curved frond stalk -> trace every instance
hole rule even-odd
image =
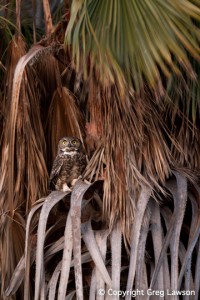
[[[142,186],[140,195],[138,200],[135,218],[135,221],[132,227],[131,241],[130,260],[129,271],[126,289],[127,291],[132,290],[135,276],[136,267],[136,263],[138,251],[138,247],[139,239],[142,223],[142,222],[147,205],[152,191],[148,188],[146,186]],[[126,295],[126,300],[130,299],[132,295]]]
[[[47,220],[50,212],[53,207],[62,199],[69,193],[65,193],[58,191],[54,191],[47,197],[45,201],[41,211],[40,216],[38,227],[37,240],[36,261],[35,285],[35,292],[34,299],[36,300],[40,299],[41,294],[43,290],[43,286],[42,285],[44,281],[44,246],[45,232]]]
[[[53,245],[49,247],[49,249],[45,252],[44,257],[44,263],[47,264],[50,260],[54,254],[55,254],[61,250],[63,250],[64,246],[64,237],[62,236],[61,238],[54,243],[53,244]]]
[[[168,245],[169,246],[171,238],[173,233],[173,229],[175,221],[175,214],[173,214],[170,220],[170,223],[168,227],[167,233],[164,240],[162,247],[162,251],[161,251],[159,259],[155,267],[155,269],[151,277],[150,288],[153,288],[156,282],[157,277],[161,266],[162,266],[164,260],[165,263],[165,256]]]
[[[97,244],[95,240],[94,234],[91,227],[91,222],[89,221],[86,223],[82,224],[83,239],[95,263],[97,268],[101,274],[103,279],[108,286],[111,287],[112,283],[110,276],[106,268],[102,257]]]
[[[82,199],[84,195],[87,190],[91,185],[92,184],[86,184],[78,180],[75,185],[72,193],[71,200],[71,214],[72,224],[73,246],[73,254],[75,262],[76,262],[74,266],[75,272],[76,294],[76,298],[79,299],[83,299],[83,289],[82,276],[81,255],[81,207]]]
[[[192,218],[190,228],[190,232],[189,236],[188,245],[189,245],[192,243],[193,239],[193,235],[195,231],[197,224],[198,224],[199,210],[198,204],[194,196],[191,192],[188,192],[188,197],[191,203],[192,207]],[[192,254],[187,260],[187,262],[185,270],[185,290],[191,290],[191,284],[192,272],[191,268],[192,264]],[[189,300],[189,294],[188,297],[187,296],[186,300]],[[198,244],[198,240],[197,238],[196,244]],[[180,275],[179,273],[179,277],[180,279]]]
[[[118,221],[115,226],[111,234],[111,243],[112,263],[112,289],[115,291],[120,291],[120,284],[121,266],[121,257],[122,251],[121,253],[122,243],[122,235],[120,223]],[[113,299],[118,299],[118,296],[114,296]]]
[[[145,258],[145,254],[147,235],[148,235],[150,219],[152,211],[152,206],[150,206],[149,203],[146,209],[144,217],[144,221],[141,228],[139,241],[138,246],[138,255],[137,262],[136,271],[135,288],[139,290],[146,290],[148,289],[147,282]]]
[[[8,297],[15,294],[17,290],[21,284],[23,280],[24,276],[25,268],[25,258],[26,257],[22,256],[18,264],[15,269],[15,270],[11,279],[11,281],[9,285],[5,291],[5,296]]]
[[[98,293],[99,290],[101,289],[105,290],[105,282],[104,277],[102,277],[101,273],[98,267],[98,265],[96,265],[92,273],[92,277],[91,281],[93,285],[90,288],[90,298],[91,300],[94,299],[96,294],[96,299],[98,300],[102,298]],[[95,239],[101,255],[104,264],[105,264],[107,249],[107,240],[109,232],[108,230],[103,230],[101,231],[96,231],[95,234]],[[88,233],[85,233],[88,235],[87,239],[91,241],[92,239],[90,238]],[[89,227],[90,227],[90,224],[85,225]],[[84,230],[85,232],[85,227]]]
[[[96,292],[96,274],[95,274],[96,272],[95,267],[92,272],[92,275],[90,289],[89,300],[93,300],[95,298]]]
[[[56,289],[61,269],[62,261],[60,261],[57,265],[49,282],[48,287],[49,291],[48,300],[54,300],[56,296]]]
[[[195,286],[194,284],[195,290],[195,300],[199,299],[198,298],[200,287],[200,237],[198,240],[198,246],[197,259],[195,271]]]
[[[169,189],[173,195],[175,207],[175,212],[177,217],[174,226],[174,230],[171,241],[171,247],[170,245],[171,251],[171,288],[172,290],[176,290],[178,286],[178,252],[179,246],[178,248],[180,237],[180,233],[184,216],[186,206],[187,198],[187,181],[185,177],[175,172],[175,174],[177,182],[177,190],[174,190],[174,187],[169,186]]]
[[[180,289],[182,281],[182,279],[185,273],[188,262],[189,262],[193,252],[194,248],[195,247],[200,236],[200,216],[199,216],[197,225],[195,230],[194,233],[193,237],[187,248],[187,250],[185,254],[181,269],[178,280],[178,289]],[[190,280],[189,281],[190,283]]]
[[[72,226],[71,213],[70,210],[67,219],[67,221],[65,229],[65,234],[64,232],[65,238],[64,247],[62,263],[61,271],[60,280],[58,291],[58,300],[60,300],[64,299],[66,294],[68,281],[69,274],[70,270],[70,266],[72,251],[73,246],[72,233]]]
[[[30,259],[31,253],[31,247],[30,233],[31,235],[30,228],[31,222],[34,215],[37,211],[43,204],[44,203],[39,203],[33,207],[30,212],[27,219],[26,225],[26,229],[25,246],[25,271],[24,290],[24,298],[28,300],[30,297],[30,289],[29,285],[30,281],[29,275],[30,277],[30,269],[31,263]],[[42,199],[43,200],[46,198]]]
[[[151,202],[152,207],[151,212],[152,210],[151,219],[151,230],[153,242],[154,253],[155,261],[155,265],[157,264],[162,248],[163,242],[163,238],[162,240],[163,233],[161,224],[160,213],[160,209],[158,204],[154,201]],[[164,290],[164,276],[163,267],[162,265],[159,271],[155,289],[158,290]]]

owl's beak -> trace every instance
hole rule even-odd
[[[62,149],[63,152],[78,151],[78,149],[75,149],[71,146],[69,146]]]
[[[63,151],[70,151],[72,149],[70,147],[66,147],[61,150]]]

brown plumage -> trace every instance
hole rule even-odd
[[[86,166],[86,155],[81,142],[78,138],[74,137],[63,137],[58,144],[58,152],[56,157],[54,161],[50,176],[50,188],[62,191],[67,191],[71,185],[73,185],[75,180],[79,178],[82,174]]]

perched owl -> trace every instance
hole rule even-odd
[[[74,185],[74,181],[80,177],[84,170],[86,166],[86,155],[81,142],[78,138],[74,137],[64,137],[59,141],[58,148],[58,152],[53,164],[52,170],[50,176],[50,188],[62,191],[66,191],[70,190],[70,186]]]

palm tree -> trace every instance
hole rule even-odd
[[[1,174],[0,188],[1,202],[1,249],[2,299],[13,297],[23,299],[65,299],[82,298],[99,299],[98,291],[105,290],[105,294],[112,294],[114,300],[119,298],[113,291],[143,291],[147,299],[151,291],[164,291],[167,300],[166,290],[192,293],[182,297],[188,300],[191,294],[198,300],[200,283],[199,204],[199,98],[199,26],[200,8],[197,0],[165,1],[73,0],[62,19],[52,30],[52,19],[48,1],[43,1],[46,38],[42,39],[27,52],[21,33],[20,16],[20,0],[16,6],[16,32],[7,50],[3,84],[1,90],[2,131]],[[56,191],[49,193],[47,189],[48,173],[55,155],[57,142],[62,135],[77,135],[84,141],[89,160],[84,176],[87,182],[78,181],[71,194]],[[179,299],[176,293],[169,298]],[[130,299],[132,294],[126,293],[126,299]]]

